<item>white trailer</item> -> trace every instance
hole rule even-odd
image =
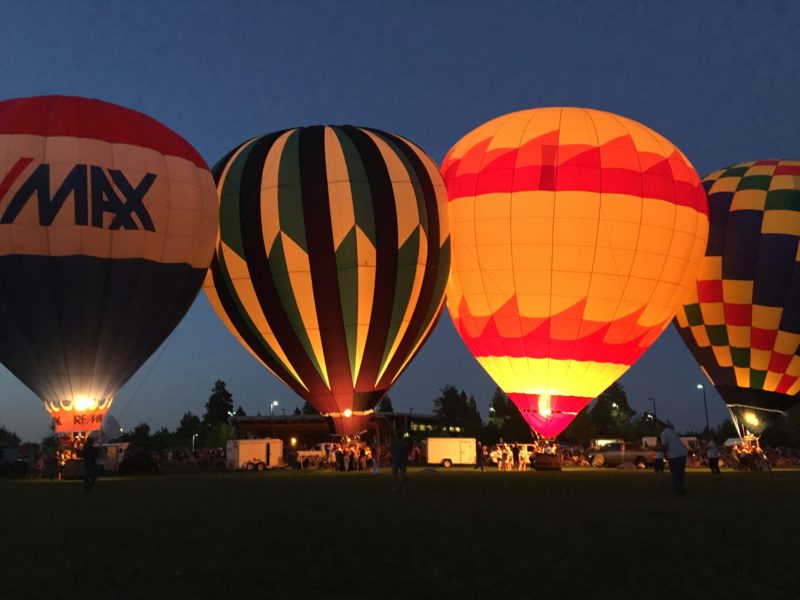
[[[100,445],[103,450],[101,454],[101,459],[104,472],[109,473],[114,473],[118,472],[129,444],[128,442],[117,442],[113,443],[107,443]]]
[[[264,469],[284,466],[283,455],[283,441],[279,439],[268,439],[253,439],[231,440],[227,441],[226,456],[226,468],[230,470],[251,470],[263,471]]]
[[[426,460],[427,464],[444,466],[445,468],[449,468],[454,465],[476,465],[476,438],[428,438],[426,446]]]

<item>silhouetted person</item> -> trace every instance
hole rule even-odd
[[[686,494],[684,481],[687,452],[679,436],[671,426],[663,423],[659,423],[659,428],[661,429],[660,438],[661,443],[664,447],[670,470],[670,476],[673,489],[677,494]]]
[[[402,473],[402,479],[401,486],[404,490],[406,486],[406,477],[408,457],[411,447],[410,441],[408,439],[408,432],[402,438],[398,438],[393,441],[391,445],[393,486],[393,489],[397,489],[398,483],[398,473]]]
[[[717,477],[721,476],[721,472],[719,466],[719,448],[717,445],[713,435],[712,435],[709,441],[707,449],[708,466],[709,466],[711,473],[717,475]]]
[[[480,469],[484,473],[484,460],[483,447],[481,443],[477,441],[476,446],[476,465],[474,468],[474,470]]]
[[[92,492],[94,486],[97,478],[97,465],[98,449],[95,445],[94,438],[89,437],[86,442],[83,453],[84,459],[84,492],[88,494]]]

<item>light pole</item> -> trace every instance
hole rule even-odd
[[[274,439],[275,435],[275,431],[274,412],[274,408],[280,403],[276,400],[275,400],[271,402],[270,407],[270,414],[272,426],[272,436]]]
[[[658,421],[657,420],[656,399],[652,397],[647,398],[652,402],[653,408],[653,416],[656,421]]]
[[[196,433],[192,434],[192,452],[196,451],[195,450],[195,440],[198,435],[199,434]]]
[[[706,425],[706,434],[710,434],[709,416],[708,418],[707,402],[706,391],[704,385],[698,382],[697,388],[702,390],[704,406]]]

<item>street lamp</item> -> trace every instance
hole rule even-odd
[[[708,418],[707,402],[706,391],[704,385],[700,383],[697,384],[697,389],[701,389],[703,394],[704,409],[705,413],[706,427],[706,434],[710,433],[709,416]]]
[[[656,399],[652,397],[647,398],[652,402],[653,408],[653,414],[654,420],[657,420],[656,400]]]
[[[276,400],[275,400],[271,402],[270,407],[270,414],[272,426],[272,436],[274,439],[275,435],[275,423],[273,419],[274,413],[274,408],[280,403]]]
[[[192,434],[192,450],[194,453],[195,449],[195,440],[198,435],[199,434],[196,433]]]

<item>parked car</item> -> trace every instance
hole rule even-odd
[[[647,446],[641,446],[634,444],[628,444],[624,442],[615,442],[599,448],[594,448],[589,451],[588,456],[588,460],[591,465],[596,467],[609,466],[618,466],[624,463],[631,463],[640,468],[646,468],[653,465],[655,458],[655,451],[651,448]]]

